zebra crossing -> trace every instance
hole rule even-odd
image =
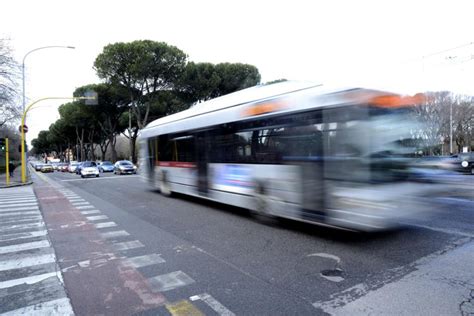
[[[25,186],[0,190],[0,315],[29,315],[33,314],[50,315],[74,315],[73,310],[65,291],[61,273],[57,265],[54,250],[48,238],[48,233],[39,208],[37,199],[31,186]]]
[[[107,215],[103,215],[101,211],[74,192],[66,188],[57,188],[81,214],[98,230],[101,237],[106,240],[111,248],[117,254],[113,258],[121,258],[122,266],[137,269],[137,270],[154,265],[162,265],[167,263],[161,254],[153,253],[147,253],[129,257],[127,254],[131,251],[147,248],[138,240],[134,240],[130,233],[120,228],[118,224],[112,221]],[[199,310],[196,309],[192,302],[201,301],[218,315],[233,316],[234,314],[207,293],[203,293],[191,297],[176,304],[170,303],[165,306],[169,313],[173,315],[179,315],[184,311],[188,314],[199,314]],[[165,293],[194,284],[197,282],[183,271],[178,270],[162,274],[147,277],[147,282],[153,292]],[[93,259],[76,263],[81,267],[89,267],[93,264]]]

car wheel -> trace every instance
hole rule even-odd
[[[99,174],[97,174],[96,177],[99,177]]]
[[[84,175],[81,174],[81,178],[84,178]]]

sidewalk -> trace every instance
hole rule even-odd
[[[21,175],[19,171],[20,171],[19,169],[15,171],[13,177],[10,177],[10,180],[9,185],[7,185],[6,180],[6,174],[2,173],[1,175],[0,173],[0,189],[12,187],[22,186],[23,185],[28,185],[32,183],[30,178],[26,180],[28,181],[24,184],[21,181]]]

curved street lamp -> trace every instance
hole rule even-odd
[[[31,50],[25,54],[22,60],[22,110],[24,113],[26,104],[25,95],[25,61],[27,57],[27,56],[36,51],[45,49],[54,48],[60,48],[75,49],[75,47],[73,46],[49,45],[51,46],[45,46],[36,48],[32,50]]]

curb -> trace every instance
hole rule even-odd
[[[0,189],[5,189],[9,188],[22,186],[34,184],[33,183],[32,181],[28,181],[30,182],[22,183],[18,183],[7,185],[0,185]]]

